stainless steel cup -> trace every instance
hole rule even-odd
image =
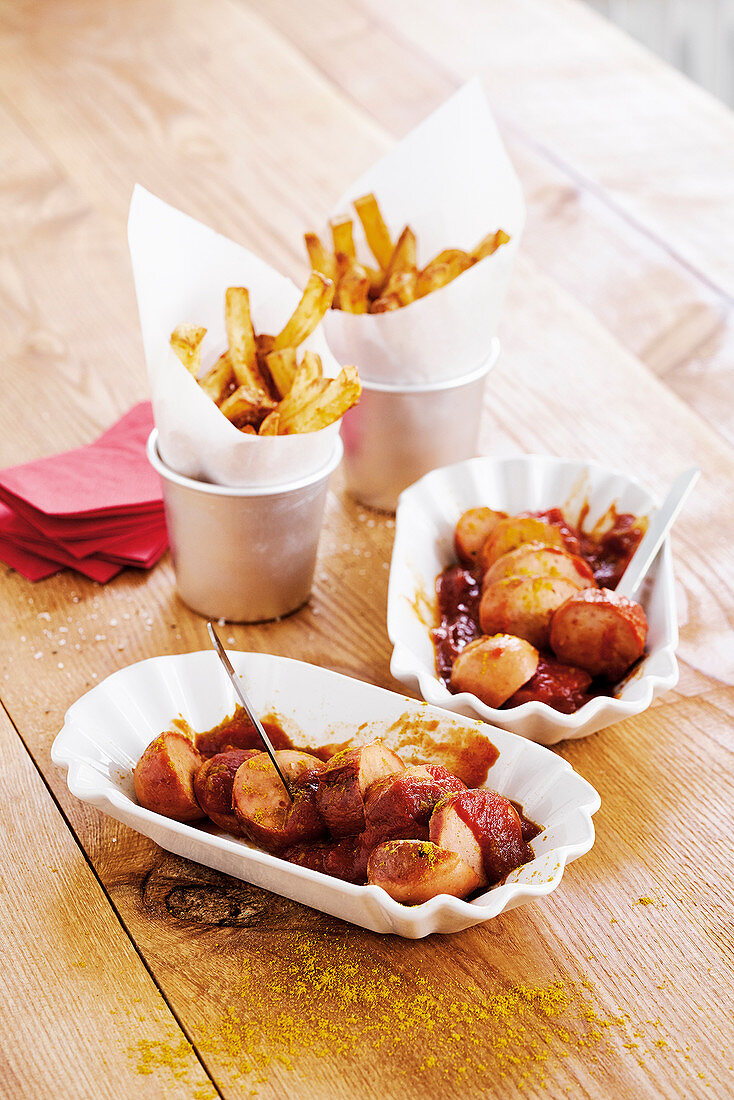
[[[164,506],[178,591],[183,601],[193,610],[209,618],[243,622],[267,621],[289,614],[307,602],[311,588],[329,478],[342,458],[342,445],[338,438],[330,461],[318,471],[278,486],[235,488],[206,483],[177,474],[160,459],[155,429],[148,438],[147,451],[149,461],[162,479]]]
[[[494,339],[490,356],[477,368],[463,376],[435,383],[412,386],[391,386],[362,380],[362,391],[359,403],[348,411],[343,418],[344,464],[347,489],[361,504],[387,511],[394,511],[401,491],[434,468],[455,463],[475,456],[481,419],[484,387],[487,375],[499,358],[499,341]]]

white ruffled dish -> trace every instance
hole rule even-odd
[[[469,693],[452,694],[437,677],[433,645],[429,633],[436,621],[435,581],[444,568],[456,561],[453,543],[454,528],[460,515],[470,507],[487,506],[512,513],[560,507],[568,519],[575,523],[583,506],[588,503],[587,530],[615,503],[617,511],[643,516],[659,505],[634,479],[592,462],[584,463],[547,456],[526,456],[509,459],[477,458],[432,471],[400,494],[389,583],[387,628],[394,647],[390,668],[394,677],[411,688],[417,687],[425,701],[465,716],[476,717],[544,745],[585,736],[647,709],[655,697],[677,684],[678,668],[675,653],[678,635],[671,549],[667,540],[647,579],[640,599],[649,622],[646,657],[612,697],[596,697],[573,714],[565,715],[538,701],[507,710],[491,708]]]
[[[164,817],[138,805],[133,792],[132,769],[146,745],[180,715],[199,732],[213,727],[235,708],[234,692],[213,651],[152,658],[117,671],[77,701],[67,712],[65,723],[52,748],[53,763],[67,768],[70,792],[148,837],[167,850],[371,930],[417,939],[434,932],[453,932],[478,924],[532,899],[551,893],[559,885],[566,864],[587,852],[595,841],[591,816],[601,805],[597,792],[557,755],[514,735],[431,708],[410,699],[306,663],[271,655],[229,652],[260,715],[274,714],[294,744],[315,747],[359,736],[361,742],[379,736],[399,751],[400,733],[420,740],[420,730],[430,729],[430,739],[447,742],[462,736],[486,735],[501,754],[489,772],[487,785],[522,804],[527,816],[545,827],[532,844],[535,860],[511,873],[504,883],[467,902],[443,894],[414,908],[398,904],[378,886],[356,886],[282,860],[224,833],[211,833]]]

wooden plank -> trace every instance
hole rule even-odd
[[[122,1095],[206,1100],[218,1095],[176,1020],[150,978],[4,712],[0,710],[0,760],[5,788],[0,807],[0,853],[5,871],[0,903],[3,968],[3,1026],[0,1033],[0,1094],[19,1100],[41,1100],[61,1095],[115,1099]],[[114,853],[114,830],[110,830],[109,843]]]

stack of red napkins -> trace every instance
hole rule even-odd
[[[34,582],[69,567],[100,583],[117,575],[126,565],[149,569],[162,555],[168,544],[159,478],[147,461],[145,445],[153,426],[152,407],[148,401],[137,405],[92,444],[43,459],[0,471],[0,559]]]

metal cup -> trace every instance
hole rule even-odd
[[[162,479],[165,512],[178,591],[183,601],[193,610],[208,618],[242,622],[255,622],[275,619],[293,612],[306,602],[311,590],[329,477],[341,460],[343,447],[338,438],[328,464],[310,475],[277,486],[234,488],[201,482],[176,473],[160,459],[155,429],[147,442],[147,457]]]
[[[401,491],[432,469],[475,457],[480,427],[485,379],[499,357],[499,341],[494,339],[489,357],[478,368],[460,377],[429,384],[410,386],[391,386],[362,380],[362,391],[359,403],[348,411],[343,418],[344,464],[347,488],[358,502],[380,510],[394,511]]]

